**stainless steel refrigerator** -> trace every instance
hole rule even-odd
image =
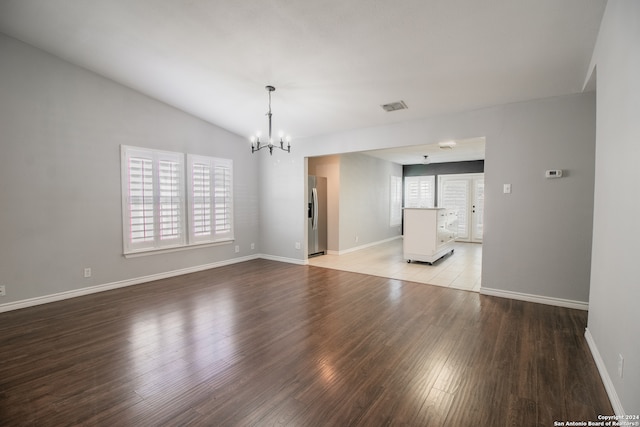
[[[323,177],[308,176],[308,256],[324,255],[327,249],[327,179]]]

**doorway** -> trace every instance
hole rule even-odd
[[[440,175],[438,178],[439,187],[438,192],[438,206],[457,210],[458,214],[458,234],[456,241],[463,242],[482,243],[483,237],[484,186],[484,173],[475,173],[471,174],[462,174]]]

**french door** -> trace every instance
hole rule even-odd
[[[464,174],[442,175],[438,176],[438,207],[450,208],[456,210],[458,214],[458,234],[456,240],[464,242],[482,242],[483,236],[484,185],[484,173],[478,173],[476,174]]]

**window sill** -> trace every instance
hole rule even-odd
[[[125,258],[134,258],[152,255],[168,253],[177,252],[194,249],[198,249],[202,248],[226,245],[233,243],[235,239],[229,239],[213,242],[209,242],[195,243],[187,245],[178,246],[155,249],[148,249],[136,251],[126,252],[123,254]]]

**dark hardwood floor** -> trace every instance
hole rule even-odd
[[[394,425],[421,426],[553,426],[554,421],[591,420],[613,411],[584,338],[587,312],[479,295],[475,293],[315,267],[259,260],[0,314],[0,424],[44,426],[79,425],[130,426],[184,425],[227,426],[371,426]]]

